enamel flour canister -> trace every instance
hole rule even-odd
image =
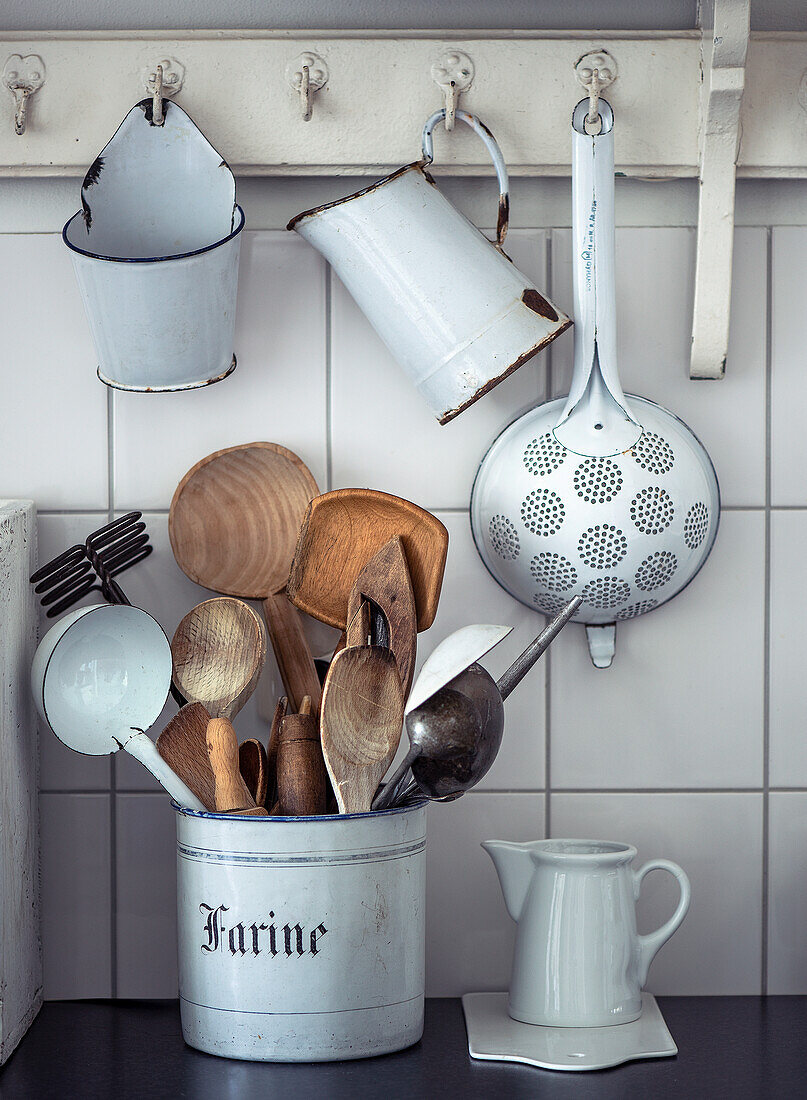
[[[179,977],[183,1036],[190,1046],[219,1056],[258,1061],[304,1062],[354,1059],[396,1051],[418,1042],[423,1030],[425,950],[424,917],[426,807],[423,802],[409,808],[355,815],[291,818],[234,816],[177,809]]]

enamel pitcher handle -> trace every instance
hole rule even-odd
[[[508,230],[509,218],[509,182],[507,170],[502,152],[491,132],[478,117],[458,109],[455,116],[472,128],[482,140],[487,148],[495,169],[499,186],[499,203],[496,234],[496,247],[501,248]],[[433,132],[436,125],[445,119],[447,110],[441,109],[427,119],[422,132],[422,163],[424,167],[433,163]]]
[[[638,899],[644,877],[651,871],[658,869],[666,870],[677,879],[680,891],[679,903],[672,917],[657,930],[646,935],[638,936],[640,950],[639,967],[639,987],[643,987],[647,979],[649,968],[657,952],[671,937],[680,925],[686,915],[690,904],[691,890],[689,878],[679,865],[663,858],[649,861],[633,873],[634,885],[634,898]]]

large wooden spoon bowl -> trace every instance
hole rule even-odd
[[[296,706],[306,694],[312,697],[316,711],[322,693],[297,612],[290,606],[284,592],[301,525],[309,502],[319,491],[312,474],[299,457],[285,447],[269,442],[257,442],[220,450],[199,461],[182,478],[173,497],[169,517],[169,535],[176,562],[190,579],[209,589],[228,595],[262,600],[269,633],[284,683]]]

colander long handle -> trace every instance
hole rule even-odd
[[[583,602],[581,596],[575,596],[570,600],[507,670],[496,683],[503,700],[507,697],[533,666]]]
[[[602,455],[619,453],[633,445],[642,431],[626,405],[617,370],[615,280],[613,111],[607,101],[599,100],[600,133],[589,135],[585,125],[590,103],[585,98],[576,106],[572,119],[574,303],[575,327],[574,369],[569,396],[554,433],[563,445],[582,454]]]

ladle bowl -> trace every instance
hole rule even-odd
[[[116,751],[133,730],[145,730],[152,726],[162,711],[171,682],[171,654],[168,640],[158,623],[144,611],[133,606],[103,604],[80,608],[56,623],[41,641],[32,666],[33,697],[40,714],[64,745],[88,755],[102,755]]]

